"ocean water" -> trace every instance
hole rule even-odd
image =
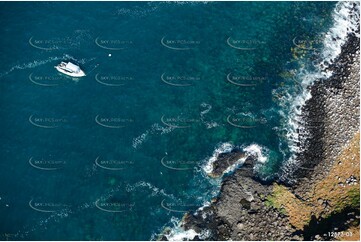
[[[314,62],[320,59],[326,33],[334,23],[334,10],[336,2],[75,2],[28,2],[18,3],[2,2],[0,6],[1,49],[0,84],[1,169],[0,182],[0,238],[12,240],[149,240],[182,217],[185,212],[196,210],[218,194],[220,180],[207,177],[211,163],[219,153],[229,151],[237,147],[259,159],[255,172],[262,179],[269,181],[281,178],[285,164],[293,154],[287,122],[291,109],[291,99],[302,93],[303,84],[298,81],[297,71],[306,69],[312,72]],[[62,61],[71,61],[80,65],[88,76],[78,79],[70,78],[56,72],[54,66]]]

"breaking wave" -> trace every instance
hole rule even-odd
[[[197,192],[203,194],[203,205],[193,212],[196,214],[206,207],[210,206],[210,200],[218,195],[220,191],[223,176],[219,178],[214,178],[210,176],[213,170],[213,164],[218,158],[220,154],[228,153],[237,148],[245,152],[246,156],[238,160],[235,164],[231,165],[224,171],[223,175],[228,174],[233,172],[241,166],[247,158],[251,156],[256,159],[256,162],[254,171],[257,172],[260,166],[266,165],[268,158],[268,149],[257,144],[251,144],[247,146],[242,146],[238,147],[228,142],[222,143],[216,146],[210,158],[205,159],[204,163],[201,167],[200,173],[196,182],[199,184],[211,184],[211,188],[209,188],[203,193],[199,191]],[[183,221],[173,217],[170,222],[171,225],[167,227],[165,226],[161,229],[164,231],[160,234],[152,234],[152,240],[153,240],[162,235],[166,237],[170,241],[182,241],[193,240],[197,235],[200,240],[206,240],[210,235],[210,230],[205,230],[198,233],[192,229],[186,231],[183,227]],[[205,212],[202,216],[209,216]],[[201,190],[201,187],[197,188]]]
[[[276,96],[281,107],[280,114],[282,118],[281,131],[285,133],[284,138],[287,142],[289,157],[285,157],[285,161],[281,167],[280,180],[292,181],[292,174],[298,169],[301,164],[297,160],[298,154],[307,149],[307,145],[305,141],[309,134],[304,122],[303,117],[302,109],[307,101],[312,97],[309,88],[316,80],[325,79],[329,78],[334,73],[328,68],[341,53],[341,47],[346,43],[348,34],[353,33],[358,36],[357,30],[358,26],[360,6],[359,2],[347,2],[341,1],[336,4],[333,14],[333,26],[325,33],[322,45],[323,47],[319,56],[319,60],[311,64],[311,68],[303,67],[296,71],[292,78],[296,87],[287,89],[281,88],[274,90],[273,95]]]

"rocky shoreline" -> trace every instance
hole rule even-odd
[[[341,54],[329,68],[333,71],[333,75],[328,80],[319,80],[314,83],[311,88],[312,99],[308,100],[303,110],[306,127],[310,134],[306,140],[306,150],[298,156],[298,161],[302,163],[301,167],[304,168],[297,171],[295,175],[299,178],[305,178],[310,179],[317,174],[322,173],[316,171],[320,168],[319,164],[322,163],[322,169],[329,169],[332,165],[333,158],[340,154],[342,148],[354,135],[359,129],[359,115],[360,111],[359,102],[360,90],[359,81],[359,50],[360,52],[359,38],[354,35],[349,35],[347,43],[343,46]]]
[[[360,97],[359,69],[360,65],[359,61],[360,55],[360,48],[359,41],[361,40],[354,35],[350,35],[347,44],[342,48],[342,53],[331,67],[334,73],[330,79],[317,81],[311,88],[312,97],[305,106],[306,122],[311,135],[307,140],[309,148],[299,156],[299,161],[302,162],[302,169],[297,171],[298,181],[293,187],[295,192],[301,195],[305,194],[303,190],[307,190],[307,183],[312,183],[313,180],[322,180],[334,163],[337,156],[341,153],[342,149],[353,137],[359,130],[360,105],[359,107]]]
[[[242,167],[236,170],[234,174],[228,176],[223,180],[219,197],[215,199],[209,207],[206,207],[194,214],[188,213],[184,218],[184,230],[194,229],[198,234],[206,230],[210,231],[211,236],[206,239],[209,240],[285,240],[291,236],[293,231],[288,225],[288,220],[286,216],[275,209],[265,205],[266,199],[272,192],[273,185],[263,183],[254,176],[253,169],[255,158],[250,156],[245,162]]]
[[[312,95],[303,108],[304,119],[310,135],[307,136],[305,151],[297,156],[301,166],[295,173],[296,183],[291,185],[280,182],[269,184],[261,181],[252,173],[256,157],[248,156],[242,167],[223,179],[219,196],[212,201],[211,205],[192,213],[188,213],[184,216],[182,226],[184,230],[193,230],[199,234],[209,231],[207,240],[323,240],[347,239],[334,237],[332,232],[348,231],[359,226],[360,218],[360,212],[352,203],[359,195],[359,188],[360,174],[354,173],[359,166],[359,153],[354,149],[359,143],[359,139],[360,95],[360,49],[359,38],[354,34],[349,34],[347,42],[343,45],[341,53],[330,67],[334,73],[328,80],[319,80],[309,87]],[[239,151],[235,150],[229,153],[220,155],[214,165],[213,177],[220,177],[226,168],[238,159],[246,156]],[[327,193],[341,197],[334,200],[327,198]],[[343,204],[356,191],[356,195],[351,202]],[[337,173],[339,169],[345,170],[345,177]],[[195,236],[192,240],[203,240],[199,236]]]

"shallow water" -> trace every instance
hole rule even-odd
[[[217,192],[218,183],[207,178],[202,169],[217,147],[226,142],[243,147],[256,144],[263,148],[269,157],[257,172],[262,179],[277,179],[282,162],[290,155],[285,138],[279,130],[282,110],[272,91],[284,85],[293,88],[285,74],[299,66],[290,49],[301,43],[319,45],[316,40],[330,25],[334,2],[216,2],[204,3],[130,2],[80,3],[63,2],[13,3],[1,3],[0,13],[2,36],[1,41],[0,89],[1,141],[0,211],[3,221],[0,225],[1,239],[46,240],[148,240],[174,217],[180,218],[184,212],[199,207]],[[63,60],[73,61],[83,68],[87,76],[78,80],[59,75],[53,67]],[[314,51],[306,51],[305,55],[311,58]]]

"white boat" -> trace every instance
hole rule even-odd
[[[81,77],[85,76],[85,74],[83,70],[77,65],[70,62],[66,63],[67,62],[62,62],[58,65],[54,67],[60,72],[67,75],[74,77]]]

